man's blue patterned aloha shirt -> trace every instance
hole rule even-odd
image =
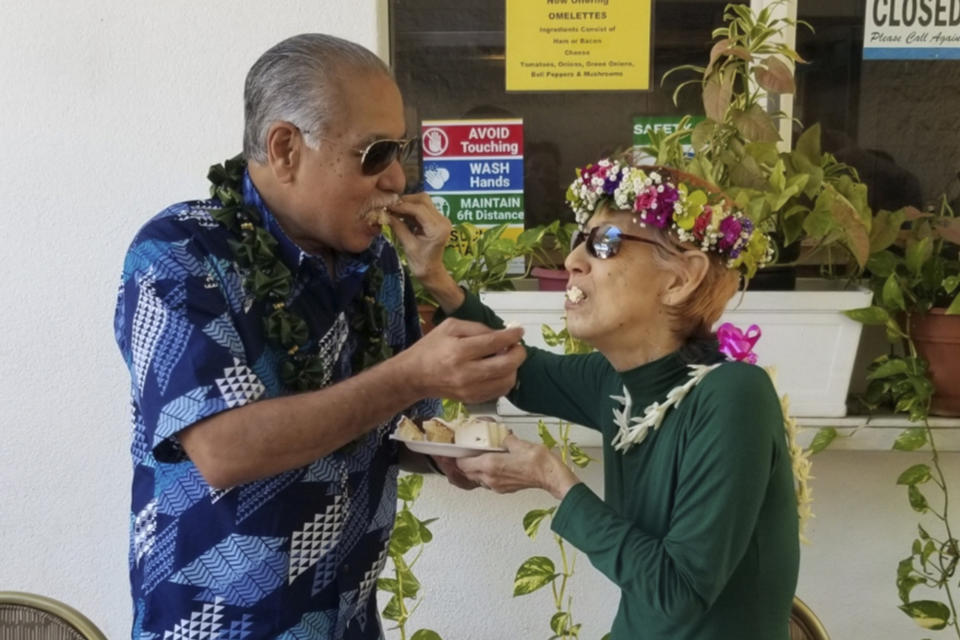
[[[358,447],[333,453],[305,467],[225,490],[211,489],[176,440],[179,431],[215,413],[287,393],[279,379],[277,351],[266,345],[262,331],[263,306],[246,294],[228,242],[232,234],[211,217],[217,200],[180,203],[165,210],[141,228],[126,257],[115,317],[116,338],[132,377],[133,479],[129,564],[134,604],[133,640],[376,639],[383,637],[376,609],[375,581],[382,568],[396,509],[397,444],[387,438],[395,419],[369,432]],[[392,247],[379,236],[363,254],[338,257],[338,275],[332,279],[322,259],[303,253],[281,230],[245,174],[243,196],[263,213],[266,228],[278,239],[282,260],[295,273],[294,303],[318,336],[329,385],[351,376],[351,359],[357,343],[347,319],[369,263],[378,260],[385,274],[379,298],[390,316],[385,332],[395,351],[407,347],[421,335],[413,293]],[[406,412],[420,417],[438,413],[437,401],[423,401]]]

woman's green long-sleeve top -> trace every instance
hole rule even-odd
[[[624,454],[613,449],[610,442],[617,432],[612,413],[624,405],[610,396],[622,396],[625,387],[632,397],[632,415],[640,415],[651,402],[664,402],[668,390],[689,380],[689,368],[676,353],[628,371],[617,372],[600,353],[563,356],[528,347],[528,357],[518,372],[518,384],[509,399],[525,411],[550,415],[600,431],[603,436],[604,500],[582,483],[575,485],[563,499],[553,517],[552,529],[587,555],[593,565],[621,589],[621,599],[612,630],[612,640],[787,640],[790,608],[797,581],[799,559],[798,520],[792,468],[778,396],[766,372],[761,367],[735,362],[724,363],[706,375],[678,406],[669,410],[660,428]],[[502,321],[470,294],[453,316],[502,327]]]

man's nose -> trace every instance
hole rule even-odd
[[[402,166],[399,160],[395,159],[380,175],[378,179],[378,186],[381,190],[394,193],[402,193],[406,184],[406,177]]]

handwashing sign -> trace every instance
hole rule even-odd
[[[454,224],[466,222],[482,227],[504,224],[510,225],[504,237],[516,237],[523,230],[524,216],[523,119],[496,119],[492,120],[441,120],[423,121],[421,133],[422,138],[424,190],[430,194],[437,209],[452,220]]]

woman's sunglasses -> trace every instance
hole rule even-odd
[[[592,256],[603,260],[611,258],[618,254],[623,240],[628,240],[646,243],[664,248],[663,244],[649,239],[624,233],[620,228],[611,224],[602,224],[592,228],[586,233],[579,230],[574,233],[571,239],[571,252],[580,245],[585,243],[587,252]]]

